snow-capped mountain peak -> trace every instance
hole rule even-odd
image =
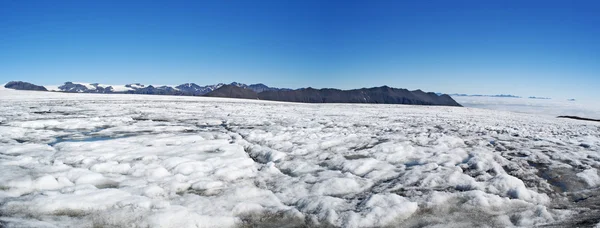
[[[109,85],[96,83],[74,82],[66,82],[60,86],[47,86],[50,91],[70,92],[77,93],[123,93],[146,94],[180,95],[192,95],[197,96],[206,94],[220,88],[224,85],[230,85],[253,90],[258,93],[259,92],[274,90],[288,90],[286,89],[282,89],[270,87],[263,84],[256,84],[248,85],[243,83],[235,82],[228,84],[221,83],[210,85],[201,86],[194,83],[184,83],[177,86],[157,85],[146,85],[138,83],[134,83],[123,85]]]

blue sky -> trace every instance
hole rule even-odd
[[[66,81],[98,82],[108,84],[139,82],[147,84],[177,84],[191,82],[202,84],[237,81],[248,83],[260,82],[277,87],[321,87],[351,88],[387,85],[396,87],[437,92],[491,94],[507,93],[525,96],[590,99],[600,97],[600,4],[593,1],[335,1],[103,1],[7,1],[0,1],[0,81],[21,80],[43,85],[60,84]]]

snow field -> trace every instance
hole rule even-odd
[[[128,95],[68,94],[1,90],[0,95],[0,207],[0,224],[10,227],[252,227],[334,226],[339,227],[447,227],[482,226],[499,227],[569,224],[580,211],[594,212],[600,185],[600,124],[534,115],[466,108],[393,105],[305,104],[194,97]],[[599,223],[600,219],[592,214],[588,221]]]

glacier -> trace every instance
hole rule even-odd
[[[11,227],[383,227],[548,227],[595,226],[600,223],[600,123],[561,119],[546,115],[474,108],[362,104],[309,104],[203,97],[155,96],[120,94],[72,94],[0,89],[0,226]]]

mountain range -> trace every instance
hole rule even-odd
[[[328,88],[322,89],[307,88],[295,89],[269,87],[263,84],[246,84],[235,82],[228,84],[221,83],[213,85],[200,86],[194,83],[186,83],[175,86],[161,86],[145,85],[137,83],[122,85],[107,85],[96,83],[82,83],[66,82],[60,86],[50,86],[44,87],[25,82],[9,82],[4,87],[19,90],[37,90],[76,93],[106,93],[139,94],[174,95],[218,97],[253,99],[291,102],[314,103],[366,103],[389,104],[431,105],[452,106],[462,106],[448,95],[424,92],[420,90],[412,91],[384,86],[379,87],[344,90]]]
[[[524,97],[512,95],[508,94],[490,95],[472,94],[449,94],[450,96],[455,97],[484,97],[503,98],[522,98]],[[553,98],[551,98],[545,97],[529,96],[528,99],[543,99],[548,100]],[[442,93],[436,93],[439,95]]]
[[[65,82],[62,86],[54,87],[49,86],[48,91],[67,92],[94,93],[117,93],[140,94],[174,95],[180,95],[201,96],[217,89],[226,84],[221,83],[213,85],[200,86],[194,83],[186,83],[176,86],[162,86],[144,85],[139,83],[127,84],[123,86],[119,85],[105,85],[97,83],[81,83]],[[226,85],[232,85],[237,87],[249,89],[259,93],[259,92],[275,90],[291,90],[289,89],[284,89],[269,87],[263,84],[253,84],[249,85],[237,82],[233,82]]]
[[[552,99],[547,97],[541,97],[531,96],[527,98],[532,99],[538,99],[547,100]]]
[[[490,95],[472,94],[449,94],[450,96],[461,97],[489,97],[506,98],[522,98],[521,96],[517,96],[508,94]]]

